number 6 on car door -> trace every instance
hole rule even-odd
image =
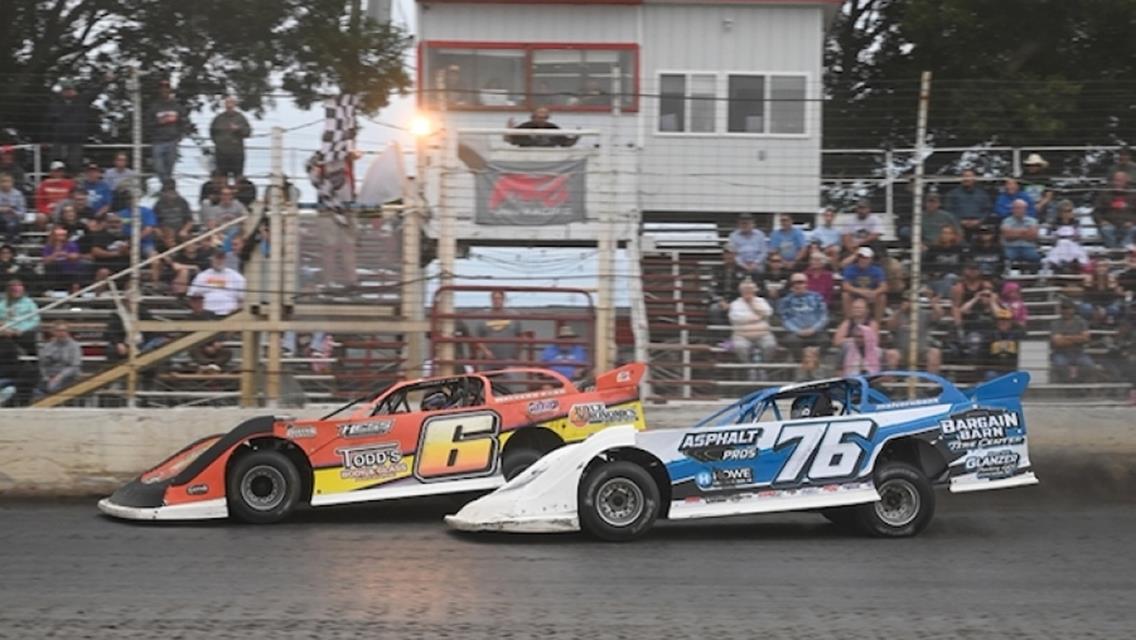
[[[423,424],[415,464],[414,474],[421,481],[428,482],[490,475],[496,471],[500,420],[498,414],[491,412],[477,412],[430,417]]]

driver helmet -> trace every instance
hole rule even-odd
[[[441,391],[436,391],[424,397],[421,403],[421,410],[426,411],[434,411],[444,409],[448,406],[449,400],[445,393]]]
[[[792,403],[790,415],[791,419],[815,417],[832,415],[833,410],[831,401],[827,395],[822,393],[813,393],[797,397]]]

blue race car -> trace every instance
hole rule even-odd
[[[687,519],[799,510],[817,511],[838,525],[880,537],[915,536],[929,524],[934,514],[936,485],[957,493],[1037,484],[1029,458],[1021,397],[1029,382],[1029,374],[1017,371],[965,390],[936,375],[919,372],[888,372],[796,384],[755,392],[689,428],[641,431],[628,427],[611,427],[575,446],[555,450],[496,491],[469,504],[445,521],[458,530],[536,532],[582,530],[602,540],[632,540],[646,533],[658,518]]]

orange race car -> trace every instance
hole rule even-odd
[[[553,370],[524,368],[404,381],[355,401],[322,418],[305,420],[268,416],[248,419],[226,434],[213,435],[194,442],[99,502],[100,511],[121,518],[145,520],[199,519],[232,517],[255,524],[280,521],[302,504],[320,506],[496,488],[553,449],[616,424],[645,428],[638,386],[646,367],[634,362],[598,376],[593,387],[582,390]]]

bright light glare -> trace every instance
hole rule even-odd
[[[414,136],[419,137],[425,136],[430,134],[432,129],[432,125],[428,117],[418,114],[411,120],[410,131]]]

